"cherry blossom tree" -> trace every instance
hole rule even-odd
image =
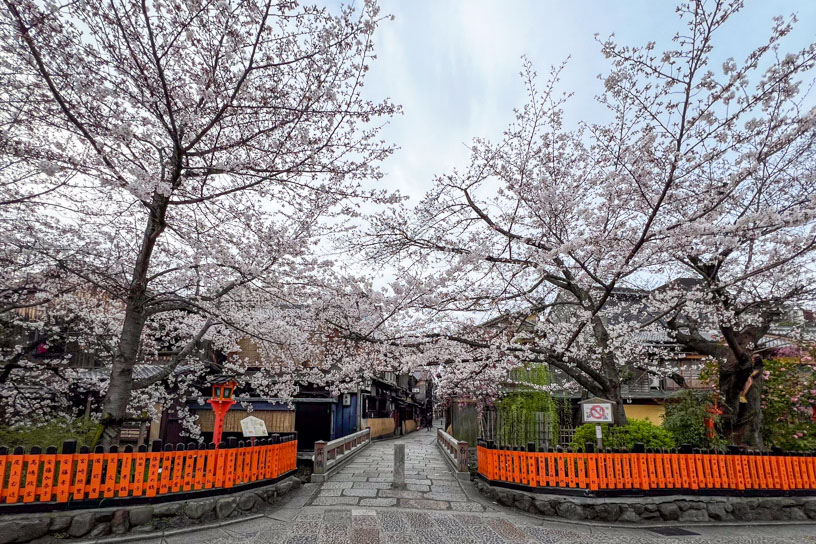
[[[672,372],[671,356],[643,343],[644,333],[664,331],[671,322],[676,339],[691,346],[699,316],[709,314],[715,318],[707,325],[719,334],[702,351],[721,360],[720,384],[731,410],[752,371],[753,349],[765,326],[755,316],[802,299],[809,283],[814,221],[813,141],[816,112],[809,104],[807,92],[813,80],[816,45],[785,53],[781,47],[795,20],[775,19],[769,38],[740,62],[730,58],[714,67],[715,45],[729,19],[742,8],[742,2],[694,1],[677,8],[685,27],[674,38],[674,48],[658,53],[655,43],[633,48],[602,40],[601,51],[612,62],[599,101],[608,108],[610,120],[582,122],[574,131],[563,127],[562,107],[568,96],[556,94],[559,69],[554,69],[541,89],[528,61],[522,73],[529,97],[499,141],[475,139],[469,165],[437,178],[434,187],[413,212],[395,210],[376,218],[368,243],[377,257],[399,257],[407,262],[403,276],[422,270],[444,286],[417,305],[448,315],[502,315],[503,332],[486,341],[458,338],[453,328],[442,334],[447,340],[497,352],[516,363],[543,362],[569,377],[579,387],[617,402],[617,421],[626,422],[620,388],[622,374],[633,367],[664,374]],[[700,290],[653,289],[689,274],[689,268],[703,280]],[[470,355],[455,373],[475,374],[494,367]],[[624,309],[617,301],[629,290],[653,293]]]
[[[364,184],[381,176],[376,166],[392,149],[377,138],[378,126],[370,122],[398,111],[392,103],[363,100],[361,90],[373,51],[372,33],[382,19],[374,2],[333,12],[288,1],[220,0],[77,2],[63,5],[22,0],[5,0],[0,29],[2,108],[11,119],[3,133],[3,160],[46,181],[41,190],[25,192],[9,178],[5,186],[18,188],[3,211],[3,221],[15,235],[4,239],[9,256],[36,261],[34,268],[45,282],[50,271],[78,285],[70,290],[94,297],[59,298],[86,321],[89,331],[110,340],[109,377],[97,385],[105,391],[101,412],[102,443],[113,443],[128,413],[149,406],[168,391],[159,382],[170,380],[176,388],[192,387],[189,377],[203,370],[197,356],[204,339],[220,352],[235,353],[238,338],[250,338],[259,345],[269,375],[280,375],[316,355],[309,338],[323,329],[309,306],[322,298],[332,268],[314,249],[325,233],[357,214],[360,201],[390,203],[396,198]],[[174,354],[165,371],[143,383],[133,379],[134,366],[168,350]],[[107,309],[95,315],[88,310],[90,298]],[[234,357],[228,362],[235,371],[247,364]],[[291,391],[292,383],[280,378],[276,387]],[[258,385],[274,383],[271,378],[258,378]]]

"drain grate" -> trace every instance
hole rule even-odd
[[[701,534],[681,528],[675,527],[666,527],[662,528],[647,529],[648,531],[664,536],[696,536]]]

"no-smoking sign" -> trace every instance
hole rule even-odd
[[[608,403],[584,403],[582,407],[583,423],[613,423],[613,417],[612,404]]]

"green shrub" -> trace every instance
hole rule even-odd
[[[786,450],[811,451],[816,447],[816,424],[812,419],[812,407],[816,402],[816,369],[813,365],[813,359],[811,355],[791,357],[781,357],[764,361],[764,383],[762,401],[763,414],[762,427],[763,442],[766,448],[776,446]]]
[[[601,424],[604,448],[630,449],[637,443],[643,443],[645,447],[666,449],[675,447],[675,443],[671,434],[666,430],[645,420],[629,419],[627,426],[612,426],[608,424]],[[586,442],[596,443],[595,430],[596,424],[585,424],[577,428],[572,444],[573,449],[583,449]]]
[[[709,437],[705,427],[705,418],[714,417],[716,426],[718,416],[708,411],[713,404],[712,394],[705,392],[697,392],[689,390],[685,390],[666,403],[664,419],[662,426],[673,436],[675,443],[679,445],[687,443],[699,448],[720,448],[726,443],[716,432],[713,437]]]
[[[90,446],[92,442],[97,425],[94,421],[86,419],[58,419],[36,426],[26,425],[11,427],[0,426],[0,445],[11,447],[22,446],[27,450],[32,446],[41,446],[43,450],[49,446],[55,446],[60,447],[64,441],[73,439],[77,440],[79,446],[85,445]]]

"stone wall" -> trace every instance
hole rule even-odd
[[[122,535],[127,533],[144,534],[147,538],[151,532],[211,522],[259,511],[268,505],[275,504],[280,497],[301,486],[301,481],[293,475],[277,483],[232,494],[205,498],[155,504],[31,514],[0,515],[0,544],[29,542],[35,540],[40,544],[74,538],[92,539],[109,535]]]
[[[526,512],[548,517],[557,517],[577,521],[582,520],[603,522],[636,523],[678,522],[685,523],[721,521],[801,521],[816,520],[816,497],[769,497],[763,498],[700,496],[610,497],[597,498],[540,494],[492,486],[477,478],[474,483],[481,493],[503,505],[517,508]]]

